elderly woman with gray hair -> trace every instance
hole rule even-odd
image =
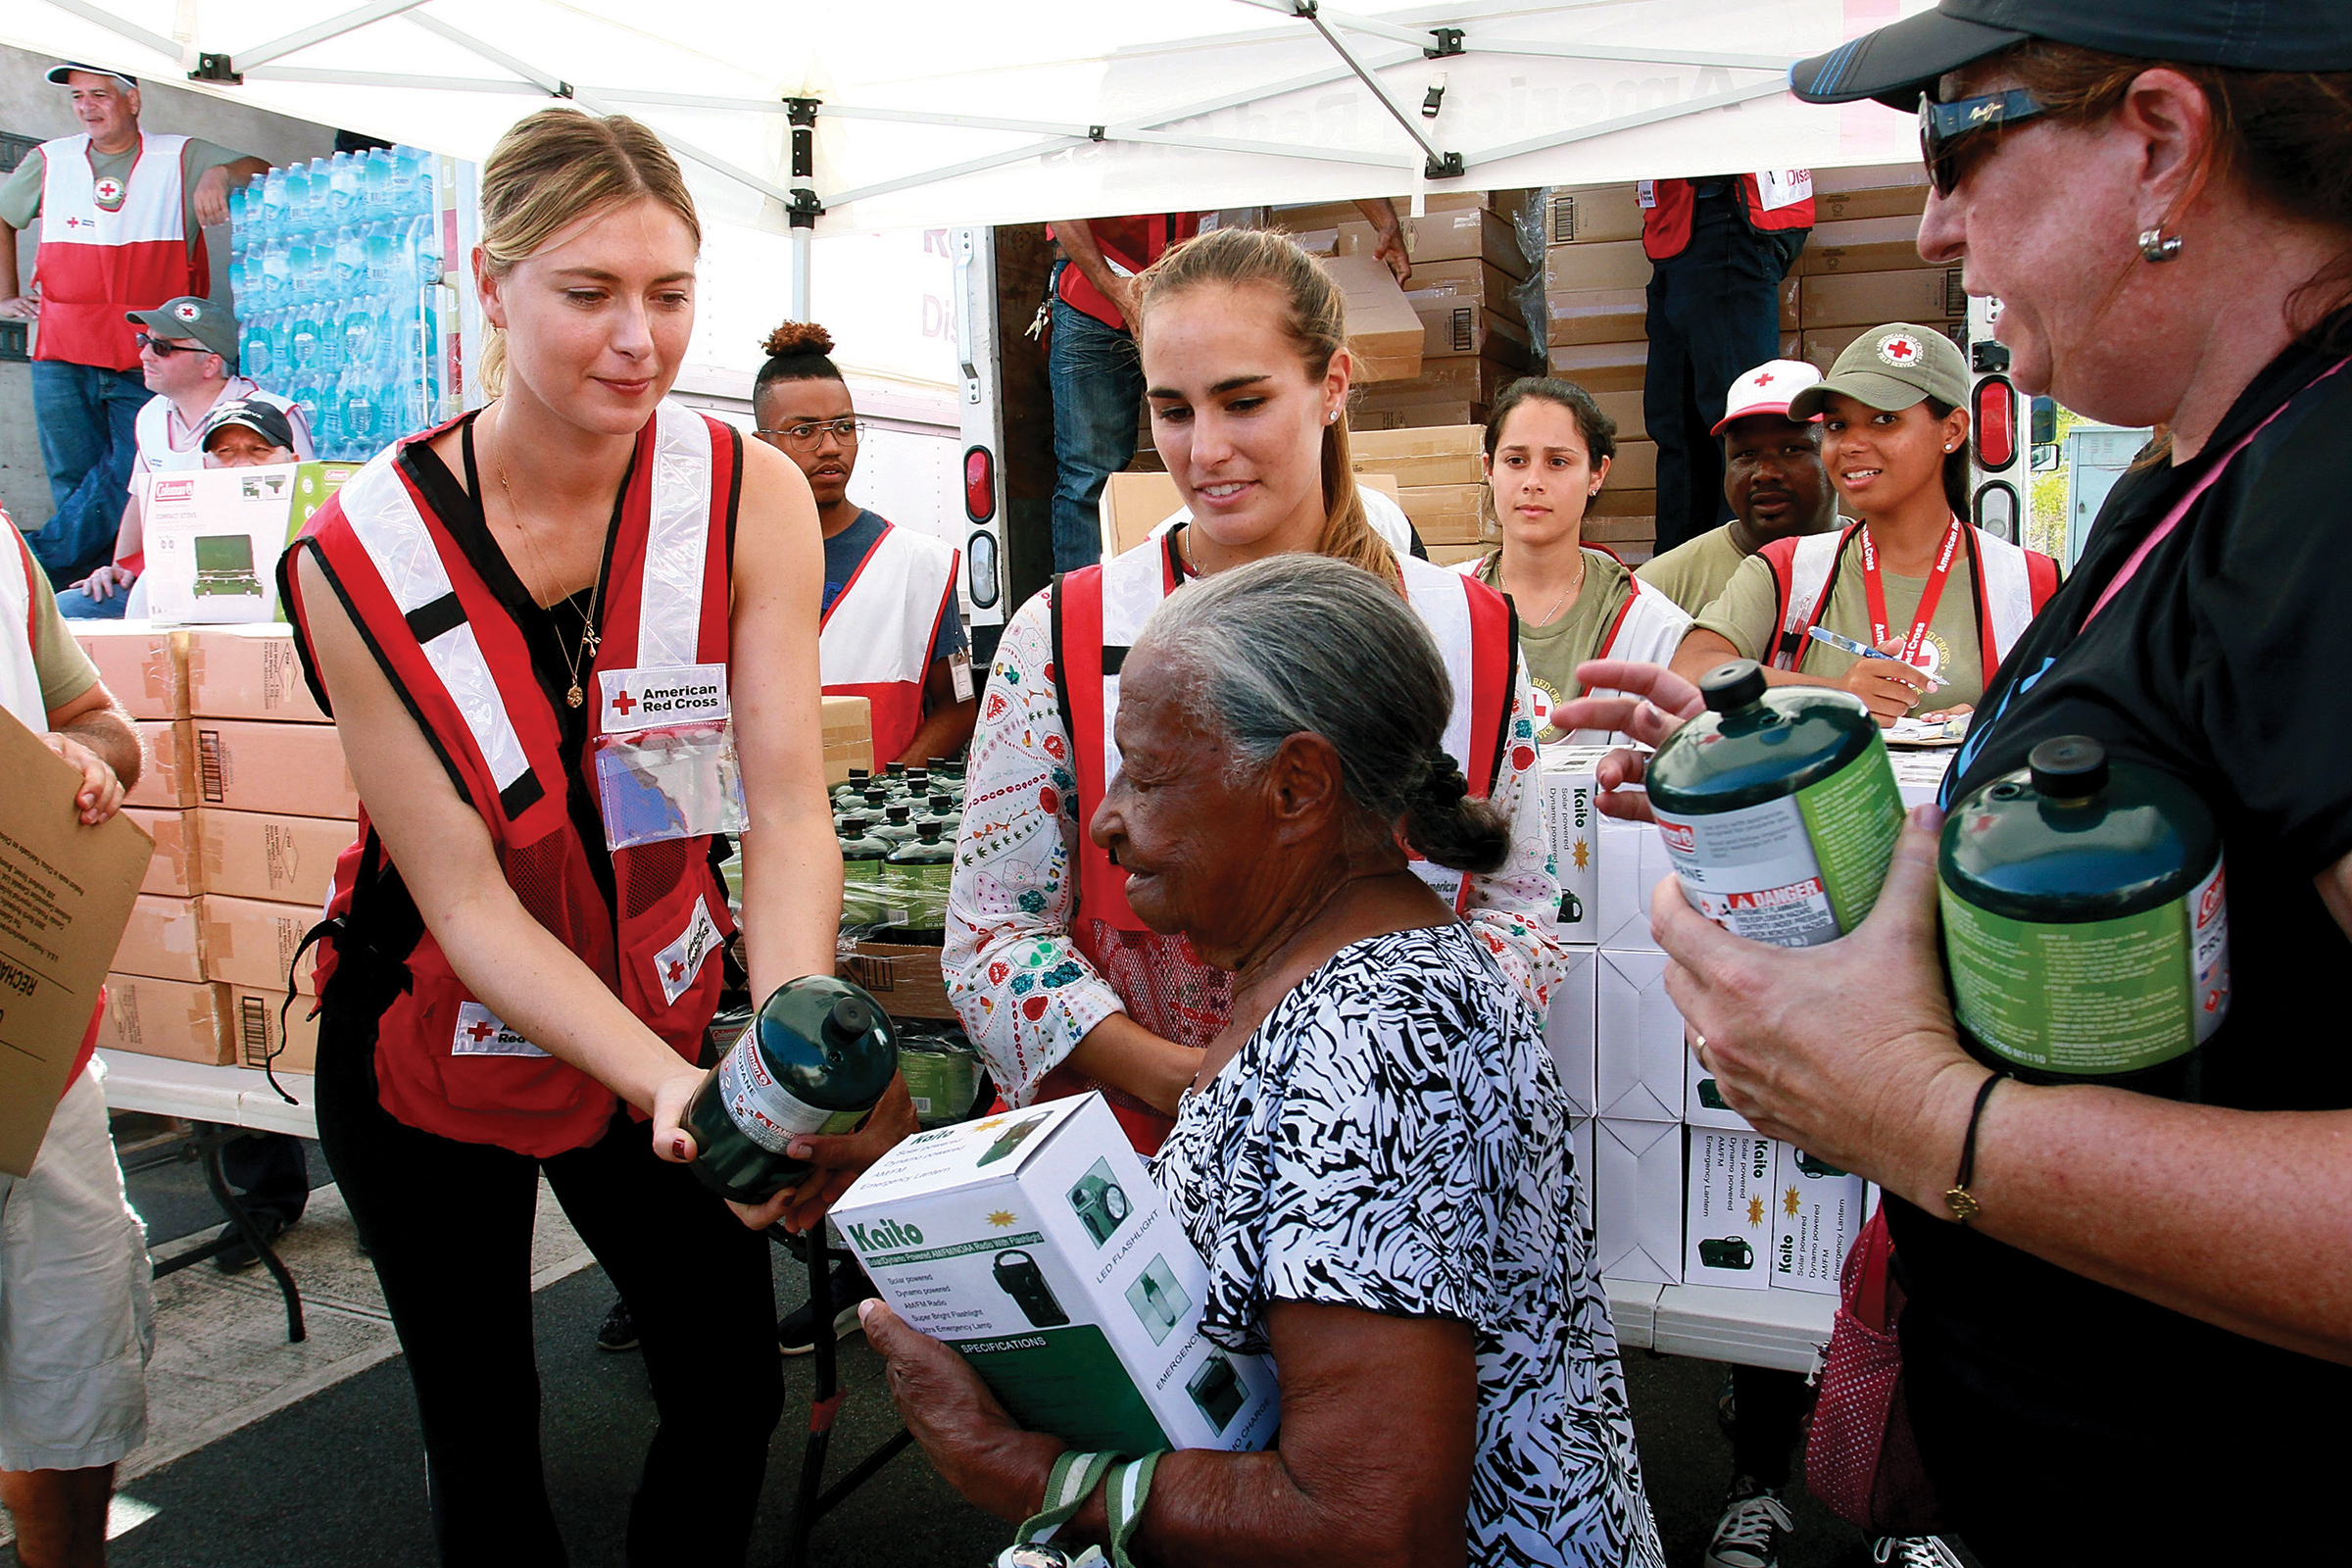
[[[1270,1353],[1282,1379],[1281,1447],[1261,1453],[1183,1450],[1160,1459],[1129,1551],[1145,1562],[1658,1565],[1611,1323],[1592,1262],[1588,1199],[1570,1155],[1561,1092],[1534,1009],[1448,906],[1408,865],[1408,850],[1464,871],[1491,868],[1506,854],[1508,823],[1467,789],[1441,742],[1453,697],[1435,644],[1394,589],[1354,565],[1312,555],[1286,555],[1224,572],[1173,596],[1154,612],[1124,663],[1116,736],[1122,765],[1090,828],[1128,872],[1131,906],[1153,930],[1187,935],[1204,960],[1234,971],[1234,1004],[1152,1169],[1210,1272],[1202,1332],[1230,1348]],[[902,1412],[942,1475],[974,1502],[1015,1522],[1038,1513],[1061,1442],[1015,1426],[958,1355],[868,1301],[862,1315]],[[1100,1492],[1058,1537],[1104,1538]]]

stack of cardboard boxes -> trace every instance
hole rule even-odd
[[[293,960],[305,935],[318,922],[334,859],[354,841],[358,801],[336,731],[309,695],[285,624],[169,628],[128,621],[82,624],[75,632],[108,686],[128,708],[152,759],[125,808],[157,841],[150,872],[113,965],[102,1044],[111,1049],[215,1064],[273,1062],[279,1071],[310,1072],[315,1058],[312,959]],[[299,993],[281,1034],[280,1011],[292,970]]]
[[[1604,748],[1547,747],[1544,759],[1544,817],[1561,884],[1560,932],[1572,961],[1546,1011],[1545,1038],[1566,1091],[1577,1164],[1592,1200],[1597,1252],[1604,1277],[1630,1282],[1836,1294],[1844,1253],[1876,1199],[1863,1182],[1795,1148],[1759,1136],[1732,1111],[1687,1049],[1685,1023],[1664,988],[1666,958],[1650,936],[1650,893],[1672,870],[1655,827],[1603,817],[1594,807],[1594,769]],[[1932,800],[1949,753],[1896,755],[1896,776],[1907,807]]]
[[[1916,165],[1818,172],[1815,178],[1817,223],[1791,277],[1799,285],[1796,306],[1802,331],[1800,356],[1827,371],[1844,349],[1869,328],[1897,320],[1937,327],[1959,340],[1967,306],[1960,268],[1929,267],[1918,254],[1917,237],[1928,191],[1924,170]]]

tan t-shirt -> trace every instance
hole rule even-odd
[[[1667,595],[1685,611],[1694,615],[1719,597],[1741,562],[1746,559],[1732,538],[1729,523],[1717,527],[1663,554],[1637,568],[1635,575]]]
[[[1978,702],[1983,694],[1984,666],[1979,644],[1976,590],[1966,553],[1955,558],[1925,641],[1921,662],[1941,685],[1925,696],[1914,711],[1931,711]],[[1721,595],[1696,614],[1695,626],[1726,638],[1745,658],[1765,660],[1778,631],[1779,599],[1768,564],[1760,557],[1747,559],[1735,571]],[[1857,548],[1849,545],[1818,625],[1867,644],[1872,641],[1867,589]],[[1891,633],[1908,635],[1927,579],[1883,572],[1882,578]],[[1841,679],[1856,658],[1809,639],[1796,666],[1800,673]]]
[[[31,640],[35,673],[44,707],[52,712],[82,696],[100,677],[96,666],[74,638],[58,609],[47,576],[35,564],[32,569]],[[1,512],[0,526],[14,526]],[[10,548],[9,543],[0,543],[0,549]]]
[[[1585,579],[1574,602],[1547,625],[1532,625],[1529,617],[1545,612],[1549,605],[1530,605],[1514,596],[1519,617],[1519,643],[1537,699],[1540,741],[1552,742],[1562,737],[1546,723],[1550,710],[1581,695],[1581,685],[1574,676],[1577,665],[1595,657],[1601,641],[1615,624],[1629,598],[1637,591],[1632,570],[1612,556],[1587,548]],[[1497,548],[1481,561],[1477,574],[1480,580],[1507,594],[1508,586],[1500,581],[1500,552]]]

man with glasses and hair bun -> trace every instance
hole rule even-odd
[[[227,307],[196,296],[182,296],[152,310],[124,313],[136,333],[143,383],[155,394],[139,410],[134,421],[135,447],[125,504],[110,563],[96,568],[57,598],[65,618],[118,618],[126,614],[132,587],[143,568],[143,497],[154,473],[205,467],[203,436],[211,415],[243,400],[278,409],[287,426],[289,462],[315,457],[312,436],[300,409],[236,371],[239,324]]]
[[[808,480],[825,541],[825,591],[820,635],[820,667],[826,695],[867,697],[872,704],[874,759],[915,765],[961,752],[973,733],[978,703],[956,593],[960,552],[917,530],[896,526],[847,497],[864,428],[840,370],[829,358],[835,342],[823,325],[787,320],[763,344],[770,356],[756,379],[753,401],[759,436],[797,464]]]

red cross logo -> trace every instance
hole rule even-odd
[[[685,970],[685,962],[681,959],[671,959],[667,965],[666,978],[673,983],[683,978]]]
[[[1771,371],[1760,372],[1752,378],[1752,384],[1759,388],[1769,386],[1775,378]]]
[[[69,229],[84,225],[91,221],[72,215],[65,220],[65,224]]]
[[[465,1033],[477,1044],[490,1037],[495,1031],[492,1026],[483,1022],[477,1021],[466,1028]]]
[[[1914,363],[1924,351],[1919,341],[1908,333],[1899,333],[1889,337],[1880,345],[1878,352],[1880,358],[1886,364],[1899,367]]]
[[[624,689],[612,700],[612,707],[625,718],[639,703]]]

